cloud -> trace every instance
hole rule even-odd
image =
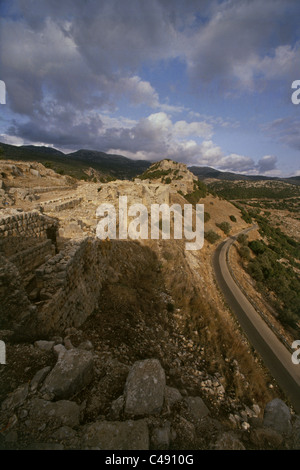
[[[273,155],[267,155],[263,157],[258,161],[257,166],[258,172],[263,174],[267,172],[269,172],[276,169],[277,159],[277,157]]]
[[[286,117],[274,120],[262,126],[262,130],[268,135],[276,141],[282,143],[291,148],[298,150],[300,150],[300,119],[293,117]]]
[[[222,85],[223,89],[233,91],[241,90],[260,91],[262,81],[296,76],[300,53],[299,45],[293,33],[297,28],[297,18],[299,17],[300,7],[296,1],[281,2],[277,0],[267,0],[263,2],[256,0],[249,1],[231,0],[215,5],[211,15],[206,23],[200,28],[196,29],[191,38],[187,38],[185,45],[185,50],[190,76],[196,88],[205,83],[209,84],[217,82]],[[284,16],[285,22],[281,22]]]

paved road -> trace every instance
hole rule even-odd
[[[300,365],[293,364],[291,358],[291,353],[282,343],[267,325],[242,292],[234,281],[229,271],[226,259],[226,255],[230,247],[238,235],[227,239],[219,245],[214,255],[213,264],[217,281],[229,305],[236,316],[249,341],[259,354],[267,367],[279,386],[289,399],[298,414],[300,414]],[[251,227],[240,233],[246,233],[256,227]]]

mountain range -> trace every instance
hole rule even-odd
[[[6,144],[0,142],[0,158],[5,159],[28,161],[37,161],[50,167],[59,173],[68,174],[76,178],[83,179],[87,179],[87,171],[91,168],[95,170],[103,176],[120,179],[131,179],[143,173],[154,162],[143,160],[133,160],[124,156],[115,154],[108,154],[104,152],[94,150],[82,149],[66,154],[52,147],[28,145],[18,146]],[[191,166],[187,168],[197,176],[199,180],[214,179],[230,181],[239,180],[259,181],[262,180],[278,180],[300,185],[300,176],[295,176],[288,178],[271,177],[260,175],[248,175],[222,171],[206,166]]]

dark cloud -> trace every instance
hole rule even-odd
[[[204,84],[202,82],[210,83],[215,80],[222,84],[224,90],[233,90],[237,88],[247,89],[252,92],[255,85],[257,91],[261,86],[261,82],[268,73],[270,69],[274,69],[273,78],[284,73],[293,75],[297,70],[297,60],[292,56],[289,64],[285,64],[285,71],[279,63],[277,47],[296,44],[298,39],[294,32],[298,30],[298,20],[300,12],[300,4],[296,0],[284,2],[276,0],[266,0],[262,2],[258,0],[231,0],[217,5],[208,22],[193,35],[193,47],[186,52],[188,60],[190,74],[195,86]],[[299,59],[299,48],[295,48],[295,53]]]
[[[259,160],[257,164],[257,169],[260,174],[263,174],[271,171],[276,169],[277,161],[278,160],[276,156],[270,155],[266,155]]]
[[[296,118],[290,117],[286,117],[277,119],[263,126],[262,129],[276,141],[284,144],[293,149],[300,150],[300,120]]]
[[[270,157],[263,157],[256,168],[252,158],[236,154],[224,155],[219,147],[211,141],[212,129],[210,121],[192,124],[185,121],[171,122],[169,116],[157,112],[163,110],[159,95],[151,83],[141,77],[144,65],[158,69],[161,62],[178,58],[186,65],[191,80],[198,84],[220,82],[226,91],[252,89],[263,79],[274,80],[293,74],[300,60],[299,48],[295,40],[300,9],[298,1],[260,0],[190,0],[186,2],[178,0],[153,0],[149,2],[137,0],[2,0],[3,16],[1,23],[0,61],[1,77],[7,84],[8,106],[12,112],[22,115],[22,119],[16,119],[6,132],[27,142],[43,142],[64,149],[83,147],[105,150],[118,149],[135,157],[152,158],[171,157],[198,164],[207,164],[237,171],[245,171],[257,168],[261,171],[271,171],[277,162]],[[145,105],[144,117],[129,125],[104,123],[103,110],[116,110],[120,100],[130,106]],[[300,149],[299,131],[280,127],[280,139]]]

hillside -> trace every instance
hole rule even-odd
[[[39,162],[61,174],[65,174],[78,179],[89,180],[94,178],[98,181],[104,181],[117,178],[124,179],[130,179],[148,168],[150,162],[132,160],[123,156],[115,155],[109,155],[103,152],[87,150],[81,150],[67,154],[65,154],[53,148],[34,146],[16,146],[0,143],[0,158],[5,159],[21,161],[34,161]]]
[[[7,344],[7,361],[0,374],[1,425],[0,448],[92,448],[101,436],[110,435],[113,428],[121,440],[117,444],[128,450],[128,418],[135,418],[130,440],[142,439],[142,448],[161,449],[228,449],[295,448],[296,436],[284,441],[279,431],[272,430],[271,435],[265,425],[270,400],[284,396],[246,339],[216,286],[211,261],[217,242],[249,226],[239,208],[213,194],[182,164],[166,160],[154,164],[135,181],[119,180],[103,183],[75,181],[35,162],[1,160],[0,165],[2,208],[0,222],[0,329],[0,337]],[[185,251],[184,240],[99,240],[95,236],[97,222],[96,211],[99,204],[109,202],[117,207],[119,194],[127,195],[129,203],[141,202],[149,208],[152,203],[167,202],[171,204],[203,203],[205,208],[205,239],[203,249],[196,251]],[[152,377],[157,386],[152,392],[159,405],[131,400],[131,393],[137,397],[144,377],[136,371]],[[72,373],[61,373],[68,364],[76,365]]]
[[[6,159],[22,161],[35,161],[43,164],[61,174],[65,174],[79,179],[101,181],[108,181],[112,179],[131,179],[145,172],[153,163],[149,161],[139,160],[133,160],[120,155],[107,154],[101,151],[81,149],[77,151],[66,154],[58,150],[51,147],[46,147],[29,145],[17,146],[0,143],[0,159]],[[230,182],[241,181],[280,181],[295,185],[300,185],[300,177],[282,178],[274,178],[256,175],[245,175],[217,170],[209,167],[204,167],[192,166],[187,169],[200,180],[208,183],[213,184],[219,181]],[[176,162],[177,164],[182,165],[181,163]]]

